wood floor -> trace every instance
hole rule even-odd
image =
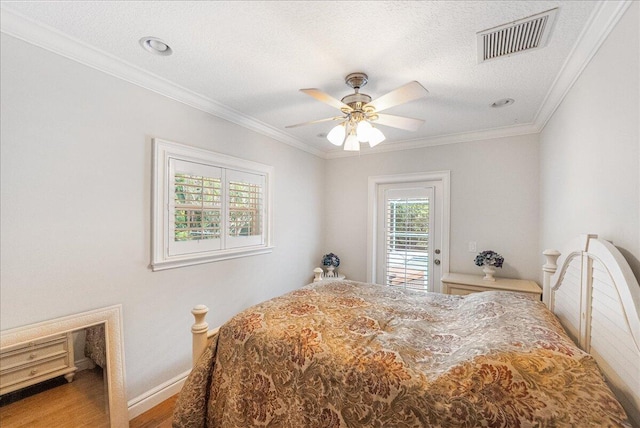
[[[109,427],[102,370],[98,366],[96,369],[79,371],[75,376],[73,382],[63,384],[0,407],[0,427],[5,428],[37,428],[78,427],[105,428]]]
[[[0,428],[83,428],[109,428],[109,423],[105,399],[105,392],[101,369],[97,368],[92,370],[85,370],[78,372],[72,382],[63,384],[0,407]],[[171,428],[172,415],[174,406],[178,396],[175,395],[151,409],[130,421],[130,428]]]
[[[174,406],[178,396],[177,394],[130,421],[130,428],[171,428],[172,415]]]

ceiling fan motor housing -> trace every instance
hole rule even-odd
[[[350,74],[346,76],[345,81],[346,84],[356,90],[356,91],[367,84],[368,80],[368,76],[364,73],[360,72],[350,73]]]
[[[372,98],[368,95],[359,93],[354,93],[343,97],[341,101],[345,104],[349,105],[352,109],[357,110],[362,110],[362,106],[370,102]]]
[[[362,111],[363,106],[371,101],[371,97],[368,95],[359,93],[359,89],[367,84],[368,80],[368,76],[364,73],[356,72],[346,76],[345,81],[346,84],[354,89],[355,93],[343,97],[341,101],[356,111]]]

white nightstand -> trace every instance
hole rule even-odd
[[[326,277],[322,268],[315,268],[314,271],[314,277],[313,282],[327,281],[332,280],[334,281],[339,280],[346,280],[345,275],[338,275],[331,277]]]
[[[506,278],[498,278],[497,276],[495,281],[484,281],[481,276],[463,274],[447,273],[442,278],[443,293],[454,295],[465,295],[477,292],[486,291],[511,291],[523,293],[529,295],[536,300],[541,300],[542,290],[535,281]]]

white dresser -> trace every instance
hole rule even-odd
[[[58,376],[64,375],[68,382],[72,381],[75,373],[73,345],[71,332],[68,332],[5,348],[0,351],[0,395],[4,394],[51,379]]]
[[[484,281],[482,276],[452,273],[447,273],[442,278],[443,294],[464,295],[484,291],[512,291],[526,294],[537,300],[541,299],[542,290],[535,281],[496,277],[495,281]]]

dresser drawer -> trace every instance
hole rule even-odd
[[[488,289],[483,289],[477,288],[473,289],[469,289],[453,285],[449,285],[451,286],[448,286],[448,293],[445,294],[456,295],[462,295],[460,296],[471,294],[477,292],[484,291],[488,291]]]
[[[0,357],[12,352],[26,349],[30,349],[41,345],[45,345],[51,342],[67,339],[70,335],[66,333],[62,333],[64,334],[59,334],[19,344],[4,348],[0,352]]]
[[[19,349],[12,351],[3,353],[0,357],[0,370],[4,372],[17,366],[34,362],[49,358],[49,357],[66,354],[67,350],[67,342],[65,337],[52,341],[33,345],[26,348]]]
[[[72,333],[68,332],[4,348],[0,352],[0,395],[12,392],[59,376],[64,375],[67,381],[71,382],[77,369],[74,365],[73,342]]]
[[[67,354],[28,365],[19,367],[12,370],[3,371],[0,375],[0,383],[2,388],[6,388],[17,383],[27,382],[31,383],[30,380],[34,380],[42,376],[46,376],[58,371],[63,371],[69,367],[67,356]]]

